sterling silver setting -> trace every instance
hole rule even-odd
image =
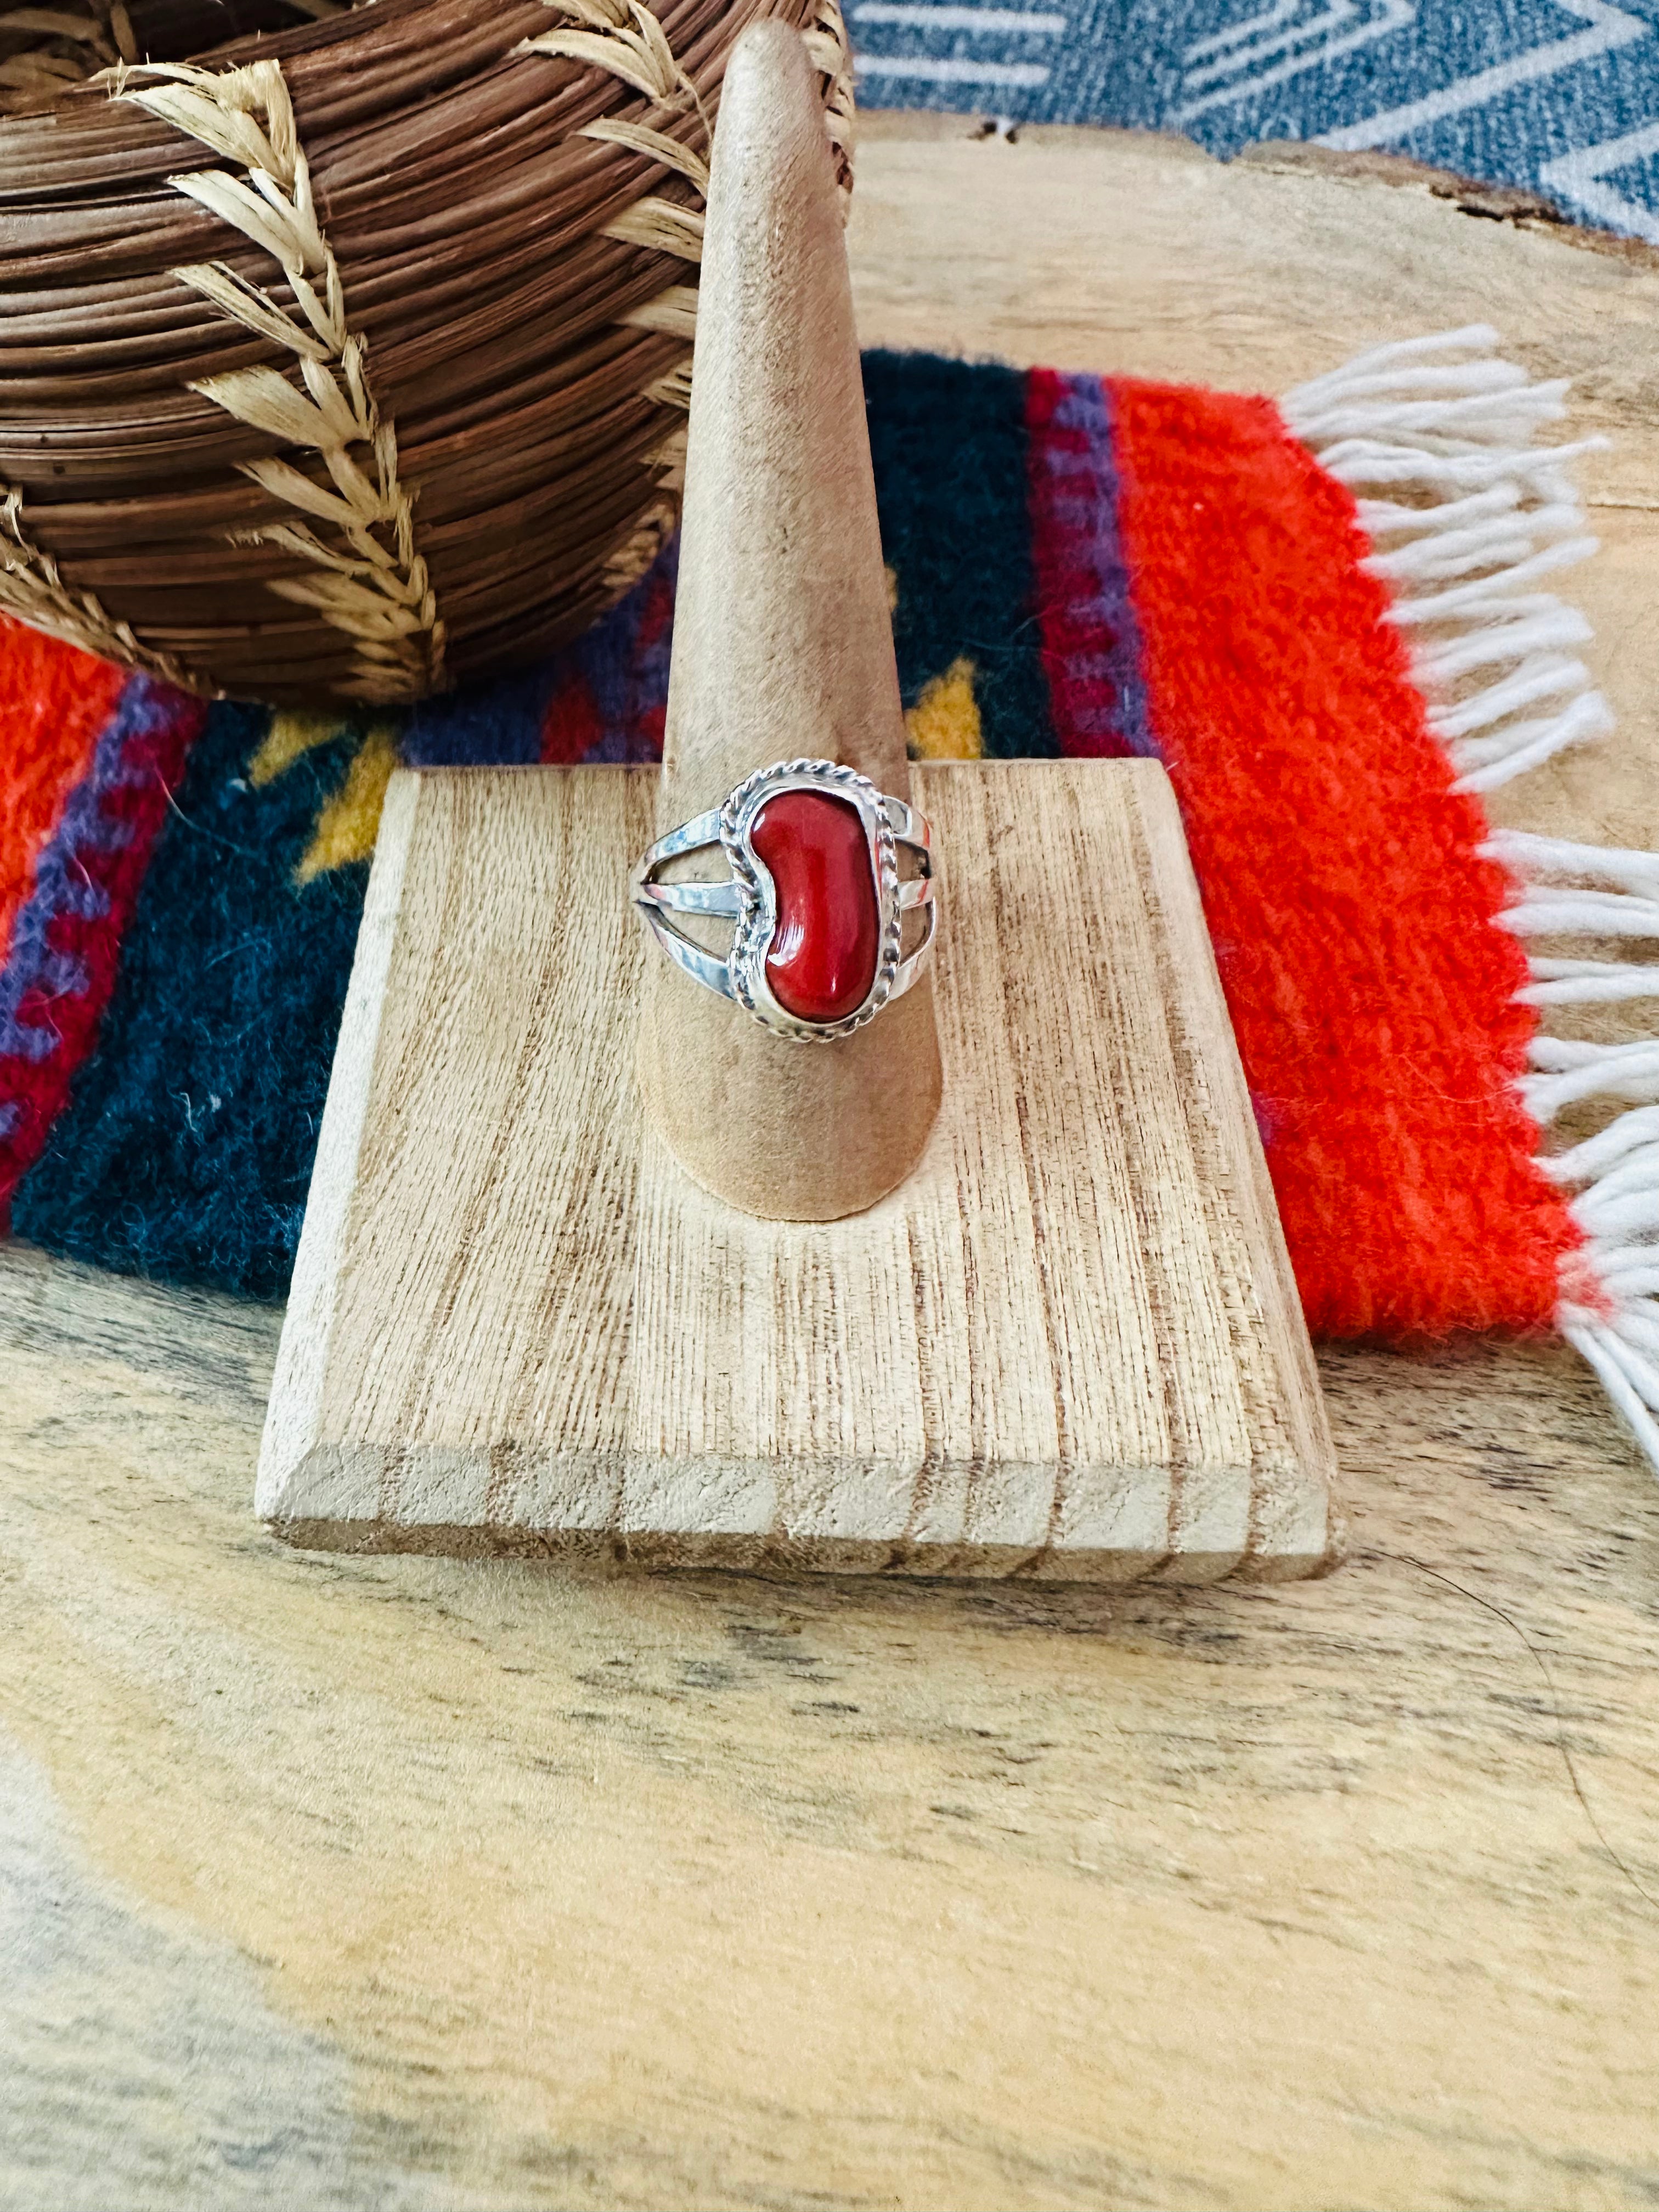
[[[648,848],[630,872],[630,896],[664,951],[691,979],[738,1005],[774,1034],[803,1042],[828,1042],[850,1036],[911,987],[930,959],[938,932],[930,824],[918,811],[852,769],[823,759],[800,758],[771,764],[751,774],[721,804],[665,834]],[[854,806],[865,831],[878,904],[879,947],[874,978],[864,1002],[849,1015],[831,1024],[802,1018],[778,1003],[769,986],[766,963],[779,921],[775,884],[750,842],[755,823],[769,799],[794,789],[820,793]],[[718,882],[659,881],[659,871],[682,856],[716,846],[723,850],[730,875]],[[732,919],[734,926],[730,953],[723,960],[689,938],[675,921],[681,915]],[[902,951],[903,916],[919,909],[925,918],[921,938],[908,954]],[[915,854],[918,873],[900,878],[899,847]]]

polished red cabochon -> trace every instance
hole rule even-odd
[[[775,885],[778,921],[766,962],[769,985],[779,1005],[800,1019],[833,1024],[857,1012],[868,996],[876,975],[880,945],[880,907],[866,833],[857,809],[849,803],[821,792],[787,791],[767,801],[755,819],[749,842]]]

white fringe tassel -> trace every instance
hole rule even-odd
[[[1431,726],[1446,745],[1462,792],[1488,791],[1613,727],[1612,714],[1573,649],[1592,635],[1584,617],[1536,584],[1596,550],[1565,465],[1606,441],[1538,447],[1535,433],[1564,415],[1564,383],[1531,383],[1522,369],[1496,358],[1497,333],[1480,325],[1375,349],[1291,392],[1280,405],[1289,428],[1356,496],[1360,520],[1378,550],[1368,565],[1395,590],[1392,617],[1413,641],[1415,672],[1431,702]],[[1659,1472],[1659,1037],[1603,1044],[1538,1035],[1521,1091],[1542,1131],[1584,1101],[1619,1102],[1623,1108],[1595,1135],[1540,1160],[1545,1172],[1565,1189],[1586,1243],[1565,1267],[1557,1325],[1594,1369],[1655,1469]],[[1481,848],[1510,872],[1517,896],[1498,921],[1522,939],[1659,941],[1659,856],[1501,830]],[[1540,1007],[1659,999],[1659,965],[1530,952],[1522,1001]]]
[[[1362,524],[1379,550],[1367,564],[1395,591],[1392,617],[1412,639],[1416,672],[1431,702],[1431,725],[1446,744],[1463,792],[1492,790],[1569,746],[1608,734],[1613,716],[1571,649],[1592,635],[1583,616],[1534,585],[1596,550],[1565,464],[1606,441],[1535,447],[1536,431],[1563,416],[1565,382],[1532,383],[1522,368],[1494,357],[1498,335],[1487,325],[1475,326],[1374,349],[1288,394],[1280,405],[1288,427],[1354,495]]]
[[[1565,1282],[1556,1316],[1563,1333],[1591,1364],[1656,1468],[1659,1468],[1659,1038],[1607,1043],[1540,1036],[1529,1048],[1533,1073],[1521,1085],[1528,1109],[1546,1130],[1569,1109],[1589,1101],[1620,1101],[1625,1107],[1594,1135],[1540,1162],[1552,1178],[1575,1193],[1570,1208],[1587,1241],[1568,1271],[1583,1276],[1582,1287]],[[1521,938],[1659,939],[1659,854],[1592,847],[1511,830],[1499,830],[1482,848],[1516,879],[1519,896],[1498,919]],[[1518,995],[1534,1005],[1583,1004],[1659,996],[1659,968],[1632,961],[1528,956],[1533,981]]]

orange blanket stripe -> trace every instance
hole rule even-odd
[[[1143,642],[1151,722],[1178,796],[1311,1330],[1322,1337],[1441,1335],[1455,1328],[1542,1328],[1551,1325],[1562,1258],[1581,1242],[1561,1196],[1535,1165],[1540,1133],[1514,1090],[1536,1016],[1513,999],[1527,975],[1522,947],[1492,921],[1511,896],[1504,872],[1477,853],[1489,829],[1479,801],[1452,792],[1453,771],[1431,732],[1382,585],[1362,567],[1367,549],[1351,498],[1288,434],[1269,400],[1114,380],[1122,538]]]

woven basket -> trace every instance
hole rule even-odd
[[[0,278],[6,306],[0,373],[0,609],[76,644],[201,691],[294,702],[330,696],[402,702],[545,651],[580,631],[647,566],[677,516],[711,115],[728,51],[749,21],[774,15],[802,28],[818,70],[844,188],[850,181],[851,89],[836,0],[379,0],[347,13],[325,0],[61,0],[0,21]]]

